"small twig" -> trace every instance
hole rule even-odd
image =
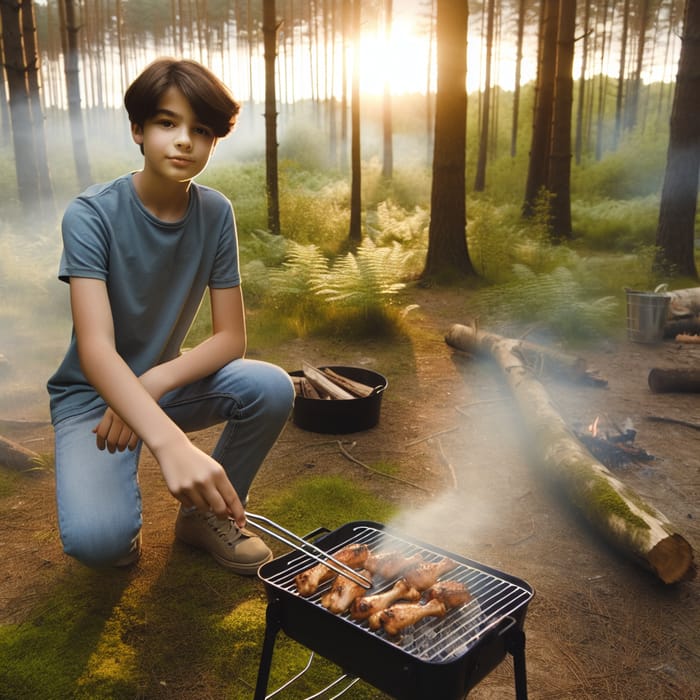
[[[345,458],[371,472],[386,478],[405,484],[426,492],[431,494],[430,490],[414,483],[379,471],[369,466],[352,456],[345,448],[342,441],[338,440],[337,443],[339,450]]]
[[[471,402],[467,404],[460,406],[456,406],[455,409],[457,412],[466,417],[472,417],[464,410],[471,407],[485,404],[502,402],[506,400],[505,398],[501,397],[502,398],[488,399]]]
[[[456,430],[458,426],[454,426],[454,427],[442,430],[417,439],[405,444],[406,447],[410,447],[433,438]]]
[[[450,473],[452,481],[453,487],[456,489],[458,486],[457,477],[454,469],[451,463],[444,452],[442,444],[438,438],[437,443],[441,458],[442,458],[443,462],[447,467]]]
[[[700,424],[679,419],[667,417],[651,415],[647,416],[647,420],[657,422],[661,422],[680,425],[691,428],[696,430],[700,430]]]
[[[530,532],[515,540],[508,543],[511,547],[512,546],[519,544],[527,540],[533,536],[535,532],[534,518],[531,518],[531,527]]]

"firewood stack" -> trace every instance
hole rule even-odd
[[[317,368],[304,361],[303,366],[303,376],[293,376],[292,378],[295,388],[296,395],[311,399],[328,400],[346,400],[358,398],[367,398],[375,392],[376,388],[361,383],[341,375],[329,368]]]

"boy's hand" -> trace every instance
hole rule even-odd
[[[138,442],[138,437],[131,429],[112,409],[108,407],[100,422],[93,430],[96,435],[96,441],[98,449],[103,450],[106,448],[111,453],[118,451],[123,451],[126,449],[134,450]]]
[[[246,525],[245,510],[223,467],[211,457],[199,449],[186,438],[185,444],[177,443],[161,449],[155,455],[160,465],[167,486],[172,495],[186,507],[194,507],[203,512],[213,511],[221,520],[231,516],[240,528]]]

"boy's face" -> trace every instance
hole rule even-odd
[[[200,122],[194,113],[188,101],[177,88],[171,87],[164,94],[159,103],[157,113],[147,120],[142,128],[134,123],[131,127],[133,141],[143,148],[144,158],[144,172],[179,182],[188,182],[204,170],[214,150],[217,140],[210,128]]]

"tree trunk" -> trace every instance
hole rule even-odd
[[[556,58],[556,44],[559,0],[543,0],[541,12],[539,53],[532,136],[523,212],[527,217],[533,214],[542,189],[547,185],[547,171],[549,163],[550,142],[553,106]]]
[[[49,170],[46,136],[44,125],[44,115],[41,102],[40,65],[39,54],[37,46],[37,33],[34,6],[32,0],[24,0],[22,4],[22,30],[26,63],[32,128],[35,147],[41,209],[42,213],[51,218],[55,213],[54,193]]]
[[[616,150],[620,139],[622,129],[625,87],[626,53],[629,33],[630,0],[624,0],[621,37],[619,37],[620,49],[618,80],[616,91],[616,102],[615,123],[613,145],[614,150]]]
[[[575,143],[574,147],[575,159],[576,164],[579,165],[581,161],[583,147],[584,119],[586,99],[587,94],[586,75],[589,50],[590,0],[584,0],[585,5],[583,25],[582,54],[578,84],[577,107],[575,127]]]
[[[557,35],[557,49],[555,89],[552,124],[552,130],[547,183],[547,189],[554,195],[552,205],[552,235],[556,240],[569,239],[572,234],[570,190],[573,81],[574,38],[576,18],[576,0],[561,0],[559,10],[559,19]]]
[[[520,410],[521,415],[533,438],[534,448],[542,468],[553,478],[571,502],[605,539],[668,584],[690,579],[696,574],[692,547],[674,528],[664,515],[648,504],[630,488],[622,483],[587,451],[562,419],[542,384],[522,363],[518,354],[519,341],[456,325],[448,331],[446,342],[452,344],[455,329],[463,338],[471,338],[470,351],[490,355],[502,369]]]
[[[494,33],[495,0],[488,0],[487,13],[487,23],[485,40],[486,44],[485,73],[481,119],[481,130],[479,138],[479,147],[474,190],[478,192],[484,191],[486,180],[486,169],[489,135],[491,95],[491,69]]]
[[[19,199],[25,213],[29,215],[35,212],[39,199],[38,173],[36,164],[35,145],[33,138],[29,97],[26,76],[27,68],[25,58],[20,18],[21,3],[4,1],[0,2],[0,18],[2,25],[3,60],[8,83],[15,166]]]
[[[280,223],[278,173],[277,113],[275,70],[277,47],[277,33],[276,4],[275,0],[263,0],[263,23],[265,78],[265,97],[266,167],[267,217],[268,228],[271,234],[280,234]]]
[[[75,14],[75,8],[73,0],[61,0],[61,6],[63,10],[62,18],[64,22],[63,31],[66,43],[65,59],[65,74],[68,105],[74,160],[76,172],[81,189],[85,189],[92,181],[89,159],[84,130],[79,78],[78,49],[77,34],[81,30]]]
[[[351,190],[349,238],[351,246],[356,247],[361,243],[362,236],[361,227],[361,158],[360,135],[360,84],[361,48],[360,44],[361,26],[361,0],[352,0],[353,63],[352,80],[351,111]]]
[[[391,83],[388,74],[384,79],[383,98],[383,157],[382,176],[387,179],[391,179],[393,174],[393,135]],[[391,42],[391,38],[393,17],[393,0],[385,0],[385,40],[388,46]]]
[[[517,140],[519,120],[519,115],[521,88],[520,86],[523,55],[523,49],[525,22],[526,4],[526,0],[519,0],[517,25],[516,40],[516,54],[515,81],[513,99],[512,116],[511,139],[510,154],[513,159],[516,155],[517,151]]]
[[[695,220],[697,207],[700,161],[700,64],[700,0],[687,0],[686,4],[681,49],[670,124],[669,146],[656,235],[656,244],[659,250],[655,263],[658,268],[694,278],[698,277],[694,255]]]
[[[473,276],[474,272],[467,248],[466,233],[466,196],[465,181],[467,96],[466,87],[467,58],[466,53],[468,13],[467,3],[450,0],[437,0],[437,40],[438,62],[431,201],[428,248],[426,262],[422,275],[424,279],[444,275]]]

